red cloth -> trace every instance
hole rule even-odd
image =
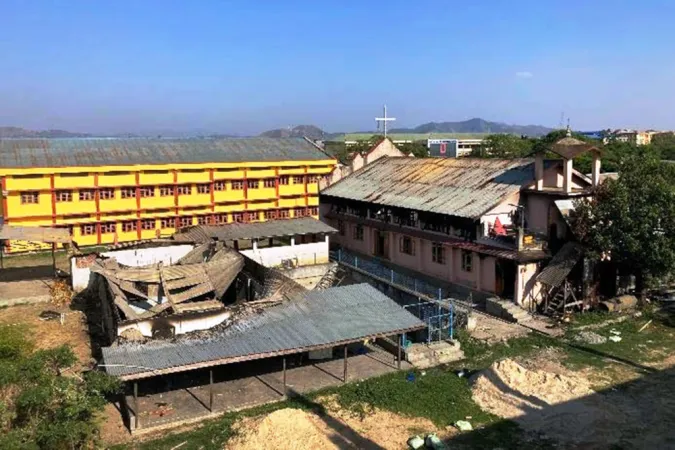
[[[497,217],[494,223],[493,228],[493,232],[497,235],[506,235],[506,231],[504,227],[498,217]]]

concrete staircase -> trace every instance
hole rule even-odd
[[[519,323],[526,323],[532,321],[533,319],[529,312],[518,305],[511,301],[493,297],[486,300],[486,312],[492,315],[508,321]]]
[[[433,342],[429,344],[417,343],[409,345],[405,350],[406,360],[412,364],[415,368],[423,369],[464,359],[464,354],[460,347],[459,341],[441,341],[439,342]]]

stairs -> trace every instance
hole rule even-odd
[[[494,297],[486,300],[486,311],[490,314],[508,321],[519,323],[526,323],[533,320],[533,319],[529,312],[513,302]]]
[[[328,270],[322,277],[316,285],[313,290],[323,290],[337,285],[345,278],[345,273],[343,269],[336,263],[331,263],[333,264]]]
[[[429,344],[417,343],[409,345],[405,350],[406,360],[416,368],[423,369],[464,359],[464,354],[460,347],[459,341],[441,341],[439,342],[433,342]]]

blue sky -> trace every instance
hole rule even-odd
[[[123,1],[41,1],[1,0],[0,13],[0,124],[40,129],[57,128],[88,132],[231,132],[251,135],[270,128],[313,123],[329,131],[371,130],[384,102],[401,126],[413,126],[430,121],[462,120],[475,117],[512,123],[557,126],[563,111],[576,130],[606,127],[675,128],[675,57],[675,1],[584,0],[377,1],[373,0]]]

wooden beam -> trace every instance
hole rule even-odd
[[[138,383],[135,381],[133,385],[134,408],[135,425],[135,429],[137,430],[141,428],[140,413],[139,409],[138,396]]]
[[[348,365],[347,361],[348,357],[348,346],[344,344],[343,368],[343,383],[346,383],[347,381],[348,369]]]
[[[213,400],[214,396],[213,391],[213,371],[212,367],[209,371],[209,379],[210,377],[209,384],[209,410],[212,414],[213,410]]]
[[[397,369],[400,370],[401,368],[402,348],[402,335],[400,334],[398,335],[397,346]]]

